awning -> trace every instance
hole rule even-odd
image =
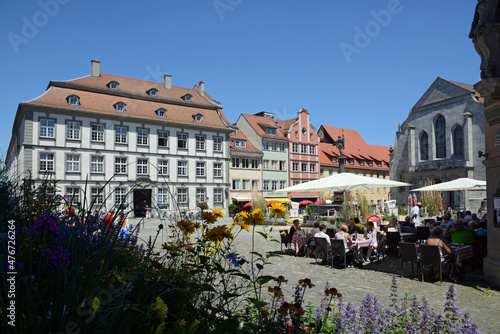
[[[284,203],[291,203],[291,200],[288,198],[265,198],[265,200],[266,202],[271,201],[278,201]]]
[[[248,196],[238,196],[236,197],[232,197],[232,199],[237,201],[240,202],[252,201],[253,200],[252,197]]]

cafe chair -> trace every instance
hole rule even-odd
[[[288,250],[288,241],[289,235],[287,230],[279,230],[281,241],[281,251],[283,251],[283,244],[285,244],[285,246]]]
[[[334,238],[335,237],[335,233],[337,233],[332,229],[327,229],[326,233],[330,238]]]
[[[417,240],[417,228],[410,228],[412,227],[405,229],[405,233],[413,233],[413,235],[412,237],[407,239],[407,242],[416,242]]]
[[[399,242],[400,255],[401,263],[401,277],[404,277],[403,272],[403,263],[405,263],[410,262],[412,266],[412,274],[414,271],[414,264],[417,264],[417,275],[418,273],[420,268],[421,260],[418,255],[416,245],[415,243],[411,243]]]
[[[429,227],[425,226],[419,226],[415,229],[417,230],[416,236],[417,242],[422,242],[427,240],[430,236],[430,231]]]
[[[345,249],[344,241],[339,239],[340,240],[332,239],[331,241],[331,245],[332,255],[335,256],[342,257],[344,261],[344,270],[347,266],[346,263],[347,255]],[[333,258],[332,260],[332,268],[333,266]]]
[[[377,234],[377,248],[376,252],[377,258],[377,263],[379,260],[379,254],[382,254],[382,258],[384,258],[386,254],[385,253],[386,242],[384,237],[382,234],[378,233]]]
[[[386,242],[387,248],[389,248],[389,250],[395,250],[396,252],[397,254],[397,249],[401,240],[399,232],[387,232]]]
[[[440,280],[442,284],[443,266],[443,261],[442,263],[438,245],[427,245],[423,244],[419,246],[423,266],[430,266],[432,274],[434,271],[434,267],[440,267]],[[453,267],[451,267],[449,276],[451,281],[452,278]],[[423,278],[423,270],[422,272],[422,280]],[[450,265],[452,263],[447,263]]]
[[[315,245],[315,256],[316,264],[318,261],[318,257],[321,253],[322,257],[323,258],[326,254],[326,260],[328,263],[328,259],[331,258],[332,262],[331,264],[333,268],[333,257],[329,255],[332,253],[328,249],[328,244],[326,238],[314,237]]]

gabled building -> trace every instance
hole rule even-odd
[[[330,126],[322,125],[318,131],[318,135],[320,139],[319,149],[320,171],[320,177],[326,177],[339,172],[339,159],[340,153],[336,144],[339,138],[344,138],[344,145],[343,154],[346,158],[345,165],[345,172],[376,178],[389,179],[389,154],[390,147],[386,146],[371,145],[367,144],[357,131]],[[377,187],[379,188],[364,189],[361,193],[367,198],[370,203],[375,204],[382,198],[385,200],[390,200],[389,188],[385,187]]]
[[[165,75],[163,84],[100,72],[100,62],[92,60],[91,75],[69,81],[50,81],[47,90],[38,98],[19,104],[16,115],[6,162],[10,178],[20,180],[30,177],[39,180],[48,177],[57,181],[62,195],[67,195],[76,207],[85,203],[94,203],[94,209],[103,205],[110,208],[124,201],[128,209],[141,216],[146,205],[156,209],[176,210],[178,204],[180,211],[197,210],[196,203],[205,202],[212,208],[227,208],[229,197],[229,137],[231,130],[222,110],[222,106],[205,91],[203,81],[191,88],[173,86],[171,75]]]
[[[263,153],[259,150],[255,148],[253,144],[249,141],[245,135],[236,125],[230,126],[234,131],[230,136],[230,157],[231,161],[230,170],[230,182],[231,186],[230,197],[232,201],[239,202],[251,202],[258,193],[262,197],[262,159]]]
[[[422,187],[427,180],[436,183],[450,181],[459,178],[471,178],[481,180],[486,180],[486,170],[482,160],[478,155],[479,151],[485,152],[485,136],[484,105],[483,100],[471,85],[451,81],[438,77],[419,100],[411,109],[407,118],[399,127],[396,133],[394,149],[391,158],[391,180],[407,182],[413,184],[413,188]],[[448,192],[443,195],[443,204],[449,204],[455,208],[463,207],[467,200],[467,208],[477,211],[485,195],[485,191],[468,192],[472,198],[463,200],[463,192]],[[394,198],[401,203],[406,203],[409,189],[402,188],[392,190]]]
[[[288,140],[283,131],[275,121],[275,114],[266,112],[261,112],[254,115],[245,114],[241,114],[236,125],[245,135],[255,148],[263,153],[262,162],[262,194],[266,200],[279,200],[285,202],[290,202],[286,192],[275,192],[273,191],[288,187]]]
[[[318,153],[319,139],[316,130],[310,122],[309,112],[303,108],[297,114],[296,118],[284,121],[280,120],[275,120],[276,123],[284,132],[289,141],[289,172],[289,183],[291,186],[310,181],[315,180],[319,178],[319,157]],[[307,192],[292,192],[290,195],[292,201],[299,202],[303,200],[311,200],[313,203],[320,195],[320,193]]]

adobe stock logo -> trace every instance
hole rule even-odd
[[[38,34],[40,28],[42,28],[48,24],[50,18],[55,17],[58,13],[61,5],[69,4],[70,0],[41,0],[37,2],[41,9],[32,15],[31,20],[24,16],[21,18],[22,24],[20,35],[10,31],[7,36],[15,53],[19,53],[19,46],[22,44],[26,44]]]
[[[212,4],[221,22],[224,20],[224,16],[226,12],[231,12],[244,1],[242,0],[214,0]]]
[[[403,7],[399,0],[389,0],[387,4],[387,9],[384,9],[377,11],[371,9],[370,14],[373,18],[373,20],[368,21],[365,25],[363,29],[357,26],[356,25],[353,29],[355,33],[353,41],[353,45],[345,42],[340,43],[339,46],[348,64],[352,61],[351,56],[354,54],[358,54],[371,43],[372,39],[379,35],[383,28],[387,27],[391,23],[393,15],[401,14]]]

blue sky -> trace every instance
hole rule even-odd
[[[273,112],[281,119],[292,119],[303,106],[310,112],[312,123],[318,130],[322,124],[357,130],[368,144],[393,146],[397,125],[405,120],[410,109],[438,76],[454,81],[474,84],[479,81],[479,58],[468,35],[477,2],[461,0],[305,1],[212,0],[88,1],[66,0],[16,1],[0,1],[1,90],[0,156],[6,156],[18,103],[38,97],[44,92],[50,80],[66,80],[90,75],[90,59],[100,59],[102,72],[162,82],[164,73],[172,74],[172,85],[191,87],[201,80],[205,81],[205,89],[216,99],[222,102],[226,116],[235,123],[241,113],[253,114],[263,110]]]

